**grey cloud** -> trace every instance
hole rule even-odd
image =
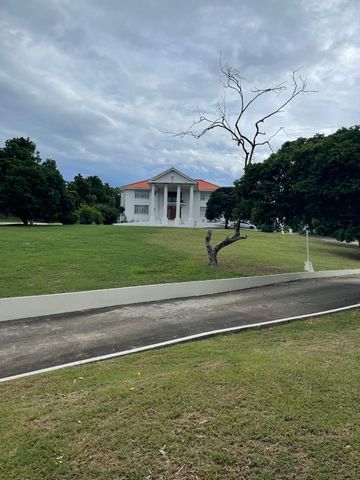
[[[320,92],[296,100],[283,115],[267,125],[268,132],[283,124],[288,134],[276,138],[276,146],[289,139],[358,123],[359,62],[360,58],[359,11],[356,0],[335,0],[325,3],[320,0],[275,1],[255,0],[218,2],[205,0],[176,2],[172,0],[101,1],[91,0],[29,0],[25,2],[1,1],[0,24],[0,142],[13,135],[32,136],[43,156],[53,156],[68,179],[80,170],[85,174],[97,174],[115,185],[151,176],[163,167],[174,165],[192,175],[228,185],[242,172],[241,154],[223,132],[213,132],[200,140],[175,138],[160,131],[186,128],[196,116],[196,104],[209,113],[223,94],[220,83],[218,65],[220,50],[224,61],[238,68],[247,80],[246,87],[267,86],[286,79],[291,68],[302,67],[311,87]],[[272,105],[270,99],[249,115],[251,120]],[[236,111],[236,99],[229,98],[231,110]],[[269,151],[261,150],[257,159],[263,159]]]

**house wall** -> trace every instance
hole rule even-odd
[[[149,220],[149,214],[134,214],[135,205],[150,205],[150,199],[140,198],[135,198],[135,190],[124,190],[124,195],[121,196],[124,197],[125,205],[124,204],[126,218],[128,222],[141,222]],[[146,191],[144,190],[138,190],[141,191]]]
[[[128,222],[144,222],[149,221],[150,215],[150,210],[148,214],[135,214],[134,209],[135,205],[148,205],[150,209],[150,198],[151,194],[149,190],[149,198],[135,198],[135,190],[128,189],[122,191],[122,206],[124,206],[126,218]],[[207,222],[204,212],[205,211],[207,202],[212,192],[208,191],[203,192],[199,191],[194,191],[193,219],[196,227]],[[155,223],[161,223],[163,217],[164,197],[164,186],[158,184],[155,188]],[[181,223],[186,223],[189,217],[190,185],[181,185],[183,203],[181,203]],[[168,191],[177,192],[177,184],[168,185]],[[200,199],[203,194],[204,198]],[[142,192],[146,190],[138,190]]]
[[[197,215],[195,219],[194,220],[196,221],[197,225],[199,225],[207,223],[207,220],[205,216],[205,210],[201,210],[206,208],[206,204],[209,199],[212,192],[207,192],[209,191],[203,192],[199,191],[197,192],[196,193],[196,201],[195,198],[195,194],[194,197],[194,211],[196,208]],[[201,199],[202,195],[203,193],[204,199]]]

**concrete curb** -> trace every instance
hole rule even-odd
[[[94,309],[141,303],[192,297],[222,293],[280,283],[305,279],[320,278],[354,275],[360,275],[360,269],[348,269],[346,270],[333,270],[317,272],[302,272],[249,277],[245,277],[224,279],[160,284],[75,292],[56,294],[4,298],[0,299],[0,322],[12,320],[68,313]]]

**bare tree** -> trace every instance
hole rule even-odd
[[[252,163],[255,151],[258,147],[266,146],[273,152],[271,141],[285,127],[281,127],[269,136],[263,129],[263,124],[270,118],[282,112],[285,107],[299,95],[310,92],[307,88],[307,82],[300,74],[298,70],[291,70],[290,83],[284,82],[265,88],[256,88],[250,91],[250,96],[244,93],[243,84],[244,78],[235,70],[227,64],[223,65],[220,58],[219,66],[221,73],[221,80],[225,89],[229,89],[236,93],[239,101],[237,113],[232,120],[225,101],[217,102],[217,114],[212,119],[198,110],[199,117],[188,129],[174,134],[181,137],[188,136],[199,139],[210,131],[217,129],[223,129],[229,134],[231,138],[242,150],[245,168]],[[280,105],[276,107],[268,113],[255,121],[251,126],[245,124],[245,114],[249,112],[249,107],[263,100],[265,95],[275,94],[281,97]],[[226,238],[214,247],[210,245],[212,231],[208,230],[205,241],[210,265],[217,266],[217,254],[223,248],[239,240],[248,238],[240,235],[240,217],[236,224],[234,236]],[[247,134],[248,130],[252,130],[252,134]]]
[[[259,146],[267,146],[274,152],[270,142],[284,127],[278,128],[275,132],[268,136],[261,128],[265,121],[277,114],[281,113],[288,104],[299,95],[310,92],[307,88],[307,81],[300,75],[298,70],[292,70],[290,84],[283,82],[267,88],[257,88],[250,90],[251,95],[249,99],[246,98],[242,83],[244,80],[238,72],[228,65],[222,65],[220,57],[219,66],[222,74],[221,80],[225,89],[229,89],[235,92],[239,99],[238,113],[232,121],[228,113],[225,99],[216,105],[217,113],[214,118],[210,118],[198,110],[199,118],[187,129],[174,134],[181,137],[188,136],[198,139],[210,131],[219,128],[225,130],[230,136],[237,146],[241,148],[244,158],[244,166],[245,168],[252,163],[255,151]],[[253,131],[251,135],[247,134],[244,124],[245,116],[250,106],[252,106],[267,94],[281,94],[289,93],[282,100],[280,105],[253,123],[252,128]],[[249,129],[249,124],[245,126]]]

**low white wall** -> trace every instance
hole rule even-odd
[[[279,274],[262,276],[234,278],[214,280],[159,284],[87,291],[45,295],[4,298],[0,300],[0,321],[6,321],[10,320],[74,312],[92,309],[139,303],[222,293],[303,279],[320,278],[353,275],[360,275],[360,269],[349,269],[347,270],[336,270],[316,272],[306,272]]]

